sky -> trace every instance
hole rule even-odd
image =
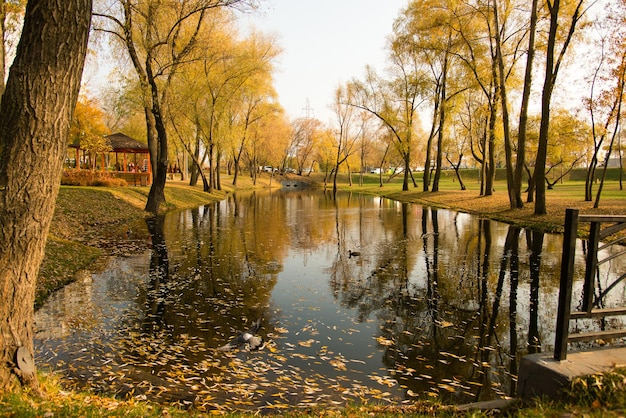
[[[306,116],[315,117],[325,124],[334,118],[331,108],[335,89],[341,84],[355,78],[363,78],[365,65],[369,65],[382,72],[385,67],[387,38],[392,33],[392,23],[409,0],[262,0],[260,10],[242,18],[243,27],[252,25],[265,33],[274,34],[278,39],[278,44],[284,50],[277,60],[274,85],[279,96],[279,101],[291,119]]]

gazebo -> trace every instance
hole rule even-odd
[[[123,178],[130,184],[136,184],[146,185],[151,184],[152,176],[152,171],[149,154],[149,150],[147,145],[122,133],[116,133],[104,136],[111,150],[100,154],[101,161],[98,168],[102,171],[112,172],[116,177]],[[75,142],[69,146],[76,149],[76,168],[80,169],[82,160],[84,168],[87,160],[87,151],[81,148],[79,142]],[[91,164],[98,164],[94,160]],[[114,159],[111,158],[114,153]]]

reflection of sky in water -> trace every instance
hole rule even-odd
[[[306,268],[303,268],[301,256],[293,253],[287,256],[284,262],[282,271],[272,293],[272,306],[280,309],[280,314],[276,317],[278,324],[290,330],[289,334],[285,335],[287,342],[296,345],[302,341],[313,339],[312,350],[307,350],[314,354],[323,346],[327,346],[334,354],[344,357],[352,362],[350,371],[375,371],[383,365],[379,363],[380,358],[374,337],[376,333],[374,320],[359,324],[356,320],[356,312],[352,309],[347,309],[339,305],[334,299],[328,288],[323,271],[328,264],[328,255],[324,250],[308,254]],[[368,367],[361,367],[362,362],[369,362]],[[314,329],[313,336],[309,330]]]
[[[170,275],[156,287],[149,274],[150,254],[113,259],[104,271],[87,277],[54,294],[36,314],[38,362],[62,371],[74,380],[101,390],[164,400],[154,393],[171,393],[170,402],[190,393],[207,408],[238,409],[248,401],[253,409],[279,403],[298,406],[375,399],[397,400],[436,396],[448,402],[464,402],[507,394],[516,371],[510,357],[511,338],[515,338],[516,356],[526,354],[528,341],[538,335],[544,351],[553,349],[561,237],[545,234],[542,246],[539,305],[532,318],[533,283],[529,268],[530,249],[523,230],[519,236],[519,277],[515,290],[515,330],[510,334],[511,271],[500,272],[508,225],[492,222],[482,226],[475,217],[443,210],[436,211],[437,223],[432,222],[433,211],[374,197],[353,197],[335,204],[321,193],[273,194],[254,200],[227,201],[198,210],[168,214],[164,226]],[[258,315],[263,317],[262,335],[269,337],[269,345],[260,352],[217,353],[214,349],[228,342],[236,330],[244,330]],[[623,300],[625,287],[620,286],[614,299]],[[361,251],[361,256],[348,258],[348,249]],[[607,283],[614,274],[605,272],[601,279]],[[623,271],[623,265],[614,262],[613,271]],[[485,239],[483,227],[491,231],[490,240]],[[147,309],[157,316],[153,324]]]

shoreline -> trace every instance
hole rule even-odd
[[[130,224],[148,216],[143,210],[149,190],[147,186],[107,187],[61,186],[52,223],[48,236],[45,255],[37,282],[36,308],[40,306],[51,293],[74,281],[74,276],[82,270],[91,270],[99,258],[114,255],[121,255],[142,249],[117,239],[125,234]],[[618,189],[618,182],[612,182],[605,186],[605,192],[598,209],[593,208],[593,202],[584,202],[584,182],[568,182],[548,191],[547,201],[548,215],[534,215],[534,203],[526,204],[523,209],[510,209],[505,183],[496,181],[496,191],[490,196],[480,196],[476,184],[468,184],[468,190],[461,191],[456,183],[449,179],[443,181],[439,192],[423,192],[417,187],[405,192],[401,190],[401,179],[397,177],[380,187],[378,175],[366,175],[362,185],[357,184],[358,176],[352,175],[352,186],[346,174],[339,176],[338,191],[376,195],[403,202],[419,204],[466,213],[522,227],[550,233],[562,233],[566,208],[576,208],[583,214],[606,215],[626,215],[626,191]],[[261,173],[254,185],[249,176],[239,176],[237,186],[232,185],[232,177],[222,175],[222,190],[215,190],[213,194],[204,193],[201,185],[193,187],[180,180],[169,180],[165,187],[166,200],[165,211],[190,208],[222,200],[227,196],[238,191],[268,190],[280,188],[283,180],[305,182],[318,189],[332,189],[332,183],[324,184],[322,172],[304,176],[290,175],[283,176]],[[578,237],[585,237],[589,233],[583,224],[578,232]]]

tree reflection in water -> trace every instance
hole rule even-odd
[[[167,296],[167,288],[170,276],[167,246],[164,235],[163,226],[165,217],[163,214],[146,218],[146,225],[152,241],[152,253],[150,259],[149,275],[150,279],[149,288],[146,297],[146,317],[144,323],[145,330],[148,331],[160,325],[165,311],[165,300]]]
[[[83,286],[83,310],[107,312],[90,329],[78,328],[64,307],[69,303],[60,293],[38,312],[38,324],[64,323],[64,334],[49,333],[38,339],[39,360],[95,390],[191,404],[201,409],[266,409],[375,400],[396,402],[435,397],[444,402],[467,402],[514,394],[519,356],[551,347],[557,300],[560,238],[458,213],[358,194],[293,191],[229,196],[223,202],[148,219],[144,228],[153,248],[143,263],[94,275],[93,286]],[[228,354],[216,350],[261,317],[261,334],[269,343],[261,352],[236,351]],[[359,250],[360,257],[349,257],[349,250]],[[125,284],[125,292],[114,292],[121,282]]]

